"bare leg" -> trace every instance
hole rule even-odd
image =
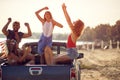
[[[19,61],[21,62],[25,60],[28,55],[31,51],[31,47],[25,47],[27,48],[23,48],[23,55],[20,59]]]
[[[31,60],[26,64],[35,64],[34,60],[35,62],[35,58],[33,54],[29,53],[26,57],[26,59],[27,59]]]
[[[45,53],[45,60],[47,64],[48,65],[52,65],[53,63],[53,53],[50,47],[48,46],[46,46],[45,49],[44,53],[45,51],[44,55]]]
[[[54,57],[53,62],[54,60],[54,63],[67,61],[72,60],[69,58],[70,57],[65,54],[59,54],[59,55]]]

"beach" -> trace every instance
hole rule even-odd
[[[79,53],[83,53],[84,54],[84,58],[78,59],[78,62],[80,62],[81,70],[81,80],[120,80],[120,49],[115,48],[113,49],[99,49],[89,50],[91,49],[87,50],[79,50]],[[21,43],[21,45],[19,46],[21,46],[25,43],[29,41],[30,42],[35,42],[39,40],[37,39],[32,40],[24,39]],[[3,41],[6,39],[1,39],[1,41]]]
[[[104,50],[100,49],[97,49],[93,51],[88,50],[90,51],[85,50],[81,50],[79,51],[84,53],[84,58],[77,60],[80,62],[81,66],[81,80],[120,80],[120,48],[119,50],[117,49],[108,49]]]

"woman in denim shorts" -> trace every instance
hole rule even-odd
[[[67,61],[72,60],[78,57],[78,54],[76,46],[76,42],[77,40],[81,35],[84,28],[84,23],[79,19],[76,21],[72,23],[70,18],[66,9],[66,7],[65,3],[63,3],[62,8],[63,12],[69,27],[70,27],[71,31],[71,32],[68,37],[67,44],[67,54],[61,54],[56,57],[55,56],[53,60],[54,62],[54,63]]]
[[[47,7],[45,7],[41,9],[35,12],[35,13],[37,17],[40,21],[42,24],[42,30],[43,30],[42,34],[38,43],[38,53],[41,55],[44,53],[46,63],[49,65],[50,65],[54,62],[52,62],[52,56],[53,58],[52,54],[53,56],[51,48],[52,44],[52,35],[54,27],[57,26],[61,28],[63,27],[63,25],[59,23],[52,18],[52,15],[50,11],[46,11],[44,15],[44,18],[43,18],[38,14],[44,10],[48,10],[50,8]]]

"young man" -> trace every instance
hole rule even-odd
[[[29,24],[27,23],[23,24],[27,27],[28,32],[26,33],[21,32],[19,31],[20,27],[20,23],[17,21],[13,22],[12,28],[14,29],[12,30],[8,29],[9,24],[13,21],[12,20],[11,18],[8,18],[8,22],[6,24],[3,28],[2,30],[3,34],[7,37],[7,42],[6,40],[7,44],[9,53],[8,54],[8,58],[11,64],[11,61],[19,63],[25,62],[24,61],[29,58],[31,59],[35,58],[33,56],[29,56],[31,49],[30,47],[20,49],[19,46],[20,41],[21,43],[22,38],[27,38],[31,36],[32,36],[31,30]]]

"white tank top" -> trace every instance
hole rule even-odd
[[[53,31],[53,27],[52,22],[48,22],[46,21],[43,25],[43,32],[44,36],[49,37],[51,36]]]

